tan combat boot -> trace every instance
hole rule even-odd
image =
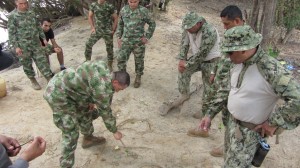
[[[31,82],[32,86],[33,89],[36,90],[41,90],[41,87],[34,77],[33,78],[29,78]]]
[[[223,157],[224,153],[224,150],[223,145],[216,148],[214,148],[210,151],[210,155],[216,157]]]
[[[108,67],[111,73],[113,70],[113,61],[108,61]]]
[[[182,94],[172,102],[164,102],[162,106],[160,108],[159,106],[160,115],[164,116],[165,115],[172,109],[181,105],[182,103],[183,105],[183,102],[189,99],[190,95],[188,94]]]
[[[103,137],[96,137],[92,135],[86,136],[86,135],[83,137],[82,148],[86,149],[84,148],[87,148],[98,145],[104,144],[106,141],[107,140]]]
[[[134,88],[139,88],[141,83],[141,75],[136,75],[135,81],[134,84]]]
[[[187,136],[188,134],[188,136],[197,137],[209,137],[209,133],[210,132],[199,129],[196,128],[195,130],[195,128],[193,129],[188,130]]]

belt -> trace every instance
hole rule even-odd
[[[240,129],[240,126],[245,127],[251,130],[253,130],[256,126],[257,125],[247,122],[241,121],[237,119],[232,116],[233,121],[238,125],[235,127],[235,137],[239,140],[241,140],[243,138],[242,133]]]
[[[219,57],[218,57],[205,61],[202,62],[204,63],[212,63],[217,61],[221,58]]]
[[[241,121],[237,119],[233,118],[233,121],[237,123],[239,125],[243,127],[245,127],[251,130],[253,130],[257,125],[252,123]],[[276,134],[276,140],[275,144],[279,144],[279,134],[280,134],[285,130],[283,129],[278,127],[275,131],[274,134],[275,136]],[[240,131],[238,130],[236,130],[236,136],[237,134],[239,138],[240,135]],[[260,131],[262,130],[257,130],[258,133],[262,132]]]
[[[234,118],[233,120],[238,124],[243,127],[245,127],[252,130],[258,125],[252,123],[241,121],[237,119]]]

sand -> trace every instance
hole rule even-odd
[[[112,110],[117,119],[118,128],[124,135],[123,140],[125,147],[119,142],[115,140],[112,134],[105,127],[101,118],[94,121],[95,130],[94,135],[103,136],[108,140],[105,145],[93,147],[84,150],[81,146],[82,138],[81,134],[78,143],[74,168],[96,168],[100,167],[109,168],[119,167],[124,168],[208,168],[221,167],[223,159],[210,156],[209,151],[214,147],[223,143],[223,135],[224,129],[221,125],[220,115],[214,118],[209,138],[198,138],[186,136],[187,130],[197,126],[199,120],[192,118],[192,114],[201,110],[201,98],[202,90],[198,90],[191,96],[190,100],[180,107],[173,110],[165,117],[159,115],[158,108],[164,101],[177,95],[177,67],[178,61],[174,58],[178,55],[181,36],[181,18],[188,9],[197,9],[208,21],[216,26],[222,35],[224,31],[218,15],[220,11],[211,9],[201,2],[196,4],[190,0],[172,0],[167,13],[160,12],[156,17],[157,28],[146,49],[145,66],[141,87],[137,89],[131,85],[125,90],[115,94],[112,104]],[[59,167],[59,160],[61,149],[61,132],[54,124],[52,120],[52,111],[42,96],[46,85],[46,80],[41,77],[37,77],[38,82],[42,85],[42,90],[36,91],[31,88],[30,83],[21,67],[7,71],[1,71],[0,76],[6,80],[8,93],[6,97],[0,99],[1,114],[0,125],[0,133],[14,137],[22,143],[27,141],[29,137],[38,135],[44,137],[47,142],[47,148],[44,154],[30,163],[31,168],[52,168]],[[63,49],[65,56],[65,67],[75,67],[84,62],[84,47],[90,32],[88,21],[81,17],[76,17],[63,27],[56,36],[56,41]],[[291,168],[297,168],[300,164],[299,156],[300,150],[300,128],[284,132],[280,137],[280,144],[275,145],[275,138],[269,138],[271,149],[264,162],[262,167]],[[101,40],[94,45],[92,60],[106,60],[105,43]],[[133,56],[131,56],[127,69],[133,82],[135,77]],[[55,72],[60,71],[56,55],[51,54],[51,69]],[[193,77],[192,81],[193,87],[201,84],[201,74],[197,72]],[[225,6],[225,3],[221,3],[221,8]],[[117,69],[115,61],[113,69]],[[116,39],[114,39],[115,46],[117,46]]]

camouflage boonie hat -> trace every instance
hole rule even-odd
[[[237,51],[245,51],[256,47],[261,43],[262,39],[262,35],[258,33],[254,32],[254,31],[249,25],[245,25],[243,26],[237,26],[227,30],[224,34],[224,39],[221,45],[221,52],[226,53],[224,52]]]
[[[196,22],[197,24],[200,20],[201,21],[205,19],[197,14],[198,13],[192,12],[188,12],[184,17],[182,23],[182,28],[185,29],[189,29],[196,25]]]

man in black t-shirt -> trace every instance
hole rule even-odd
[[[44,18],[41,23],[41,26],[43,30],[46,37],[47,42],[48,41],[50,40],[52,45],[48,44],[46,47],[41,37],[40,39],[42,46],[45,46],[45,53],[47,57],[48,61],[49,65],[50,64],[49,57],[49,55],[55,52],[56,54],[57,52],[57,58],[59,62],[60,66],[60,70],[62,70],[66,69],[64,65],[64,59],[63,52],[61,47],[59,47],[54,38],[54,33],[52,29],[51,28],[51,22],[49,18]]]

